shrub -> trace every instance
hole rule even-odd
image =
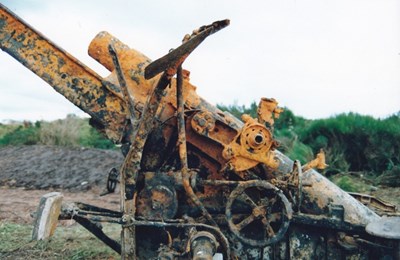
[[[65,119],[61,119],[50,122],[45,122],[41,123],[40,134],[40,143],[47,145],[72,146],[80,146],[80,134],[81,130],[84,126],[85,122],[84,120],[74,115],[68,115]]]
[[[106,138],[94,128],[89,125],[87,121],[86,123],[86,127],[85,127],[81,129],[81,133],[79,139],[79,144],[80,142],[81,146],[88,147],[103,149],[112,149],[116,148],[115,144],[113,142]]]
[[[39,141],[39,130],[41,129],[31,124],[23,124],[25,125],[20,125],[10,129],[8,132],[4,133],[4,134],[0,139],[0,146],[13,145],[30,145],[37,144]]]
[[[313,159],[314,155],[312,149],[308,146],[300,141],[299,140],[297,135],[293,131],[288,129],[282,130],[275,130],[276,139],[277,139],[280,145],[278,149],[285,154],[290,158],[294,160],[299,160],[303,165]]]
[[[308,144],[315,150],[321,147],[330,151],[330,159],[335,158],[337,165],[348,166],[347,170],[356,171],[371,171],[380,173],[396,165],[400,165],[400,120],[399,115],[394,115],[386,119],[375,119],[369,116],[364,116],[352,113],[340,115],[326,119],[315,120],[310,123],[309,127],[302,129],[299,134],[301,141]],[[335,167],[341,170],[346,170],[345,167]]]

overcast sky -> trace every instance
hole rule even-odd
[[[400,0],[293,0],[289,1],[277,0],[237,1],[233,0],[171,1],[160,0],[136,1],[101,0],[91,1],[34,0],[0,1],[6,6],[61,47],[103,76],[109,73],[95,61],[87,55],[87,48],[92,39],[98,32],[106,30],[130,46],[142,52],[154,60],[167,53],[169,49],[179,46],[183,35],[202,25],[226,18],[231,20],[230,26],[207,39],[185,62],[184,67],[191,71],[191,81],[197,88],[199,94],[213,104],[248,104],[263,97],[274,97],[280,105],[288,107],[296,114],[310,119],[327,117],[349,111],[376,117],[384,117],[400,111]],[[84,115],[79,110],[35,75],[4,52],[0,52],[0,122],[8,119],[51,120],[64,117],[70,113]]]

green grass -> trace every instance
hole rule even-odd
[[[372,181],[367,177],[365,176],[361,177],[348,174],[336,174],[338,175],[331,176],[330,179],[335,184],[342,189],[347,192],[368,193],[370,192],[373,185]]]
[[[9,223],[0,223],[0,259],[68,259],[72,260],[89,259],[119,259],[120,256],[79,225],[75,224],[69,227],[59,226],[51,239],[47,241],[31,241],[32,226]],[[118,239],[119,235],[119,229],[117,225],[106,224],[103,229],[106,234],[110,234],[114,239]]]

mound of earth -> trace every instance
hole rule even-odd
[[[105,188],[108,173],[113,166],[118,169],[123,161],[123,157],[120,151],[82,148],[75,148],[52,146],[33,145],[33,146],[4,147],[0,149],[0,186],[17,187],[24,187],[28,189],[60,189],[74,191],[81,191],[90,189],[97,186]]]

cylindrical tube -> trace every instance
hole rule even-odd
[[[326,178],[313,169],[310,169],[302,174],[301,179],[303,186],[303,190],[302,212],[318,215],[321,214],[328,214],[330,205],[342,205],[344,209],[344,221],[357,225],[367,225],[368,223],[376,221],[380,219],[378,215],[358,201],[350,195],[331,182]]]
[[[150,63],[150,59],[140,52],[130,48],[119,40],[107,32],[104,31],[97,34],[90,44],[88,51],[89,55],[96,60],[110,71],[110,72],[114,70],[114,65],[111,57],[109,53],[108,46],[112,43],[117,53],[121,55],[120,59],[129,61],[129,66],[136,69],[138,65],[142,63]]]
[[[212,260],[215,253],[216,252],[217,244],[215,237],[210,233],[208,232],[202,231],[197,233],[192,237],[191,242],[191,247],[192,259],[195,260]]]

